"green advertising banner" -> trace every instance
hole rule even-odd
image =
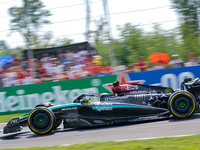
[[[73,102],[74,99],[81,94],[88,93],[111,93],[111,92],[108,85],[112,85],[110,84],[117,79],[117,75],[113,75],[111,76],[107,76],[88,78],[72,80],[61,81],[53,82],[49,82],[36,84],[19,86],[9,87],[0,88],[0,114],[4,114],[13,112],[17,112],[26,110],[30,110],[34,108],[37,104],[41,104],[47,102],[52,102],[52,103],[57,105],[69,103]]]

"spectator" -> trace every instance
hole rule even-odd
[[[121,63],[123,62],[119,62],[119,65],[115,67],[114,68],[116,74],[124,74],[122,73],[126,70],[126,66]]]
[[[166,68],[165,64],[161,63],[156,63],[156,65],[151,69],[156,70],[161,70],[166,69]]]
[[[134,65],[128,65],[128,66],[125,71],[125,73],[133,73],[134,71]]]
[[[43,61],[42,66],[42,67],[47,69],[51,67],[52,65],[51,61],[49,60],[45,60],[47,61]]]
[[[39,63],[40,63],[41,59],[42,59],[42,55],[37,55],[36,58],[36,62]]]
[[[138,62],[134,64],[134,68],[137,69],[139,69],[139,71],[143,71],[141,72],[146,71],[147,71],[148,63],[143,61],[145,60],[141,57],[139,57],[138,60]]]
[[[71,61],[75,54],[71,49],[67,49],[69,50],[65,50],[64,56],[65,54],[65,59],[69,60],[70,61]]]
[[[34,79],[30,76],[28,76],[24,78],[22,82],[23,82],[23,85],[33,84],[34,83]]]
[[[96,54],[91,57],[93,58],[92,61],[96,63],[97,66],[101,66],[102,64],[102,57],[100,55]]]
[[[96,54],[97,54],[95,50],[91,47],[90,48],[89,46],[85,48],[89,51],[91,57]]]
[[[55,66],[55,70],[54,71],[56,76],[62,75],[63,73],[64,65],[62,64],[58,61],[57,61]]]
[[[89,51],[82,46],[80,46],[79,49],[80,50],[76,53],[79,54],[81,56],[82,55],[86,55],[90,53]]]
[[[188,56],[188,62],[185,62],[184,65],[185,67],[196,66],[198,65],[198,62],[196,62],[197,60],[194,53],[192,52],[190,52]]]
[[[70,70],[69,68],[66,72],[66,76],[69,77],[67,78],[71,80],[72,79],[76,79],[75,71],[70,68]]]
[[[21,66],[25,69],[29,68],[29,64],[28,60],[26,56],[24,56],[22,62],[21,61]]]
[[[149,63],[147,70],[148,71],[153,71],[154,69],[154,63]]]
[[[46,53],[41,56],[43,56],[40,61],[43,63],[45,61],[46,62],[50,60],[52,58],[50,58],[48,53]]]
[[[180,56],[177,54],[171,56],[171,60],[168,64],[173,68],[178,68],[183,67],[183,64],[182,59],[177,58]]]
[[[57,50],[57,59],[61,62],[63,62],[65,59],[65,54],[63,54],[63,50],[61,49],[59,50]]]

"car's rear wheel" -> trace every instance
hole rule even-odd
[[[168,108],[172,114],[173,115],[176,117],[181,118],[185,118],[189,117],[194,113],[196,105],[196,102],[194,96],[190,93],[186,91],[178,91],[174,93],[170,96],[170,97],[168,101]]]
[[[33,131],[35,133],[40,135],[49,133],[53,128],[55,125],[56,119],[54,114],[50,109],[43,107],[38,107],[34,109],[29,113],[28,121],[28,125],[31,131]]]

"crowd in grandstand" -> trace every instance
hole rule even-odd
[[[102,57],[95,52],[90,46],[85,49],[83,48],[82,50],[76,51],[68,49],[63,51],[62,49],[58,50],[56,55],[49,55],[47,52],[41,55],[37,55],[34,59],[28,59],[25,57],[21,60],[13,57],[13,62],[5,65],[0,65],[0,86],[3,87],[32,84],[36,83],[47,82],[76,79],[83,78],[101,76],[116,74],[127,73],[148,71],[165,69],[170,68],[177,68],[181,67],[196,66],[200,64],[197,59],[194,55],[194,53],[188,53],[188,62],[184,62],[180,59],[178,54],[172,55],[170,60],[168,64],[158,63],[146,63],[142,57],[138,58],[138,62],[134,64],[127,66],[119,63],[119,65],[115,67],[110,66],[107,64],[103,65],[102,61]]]

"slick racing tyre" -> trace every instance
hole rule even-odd
[[[182,118],[186,118],[190,116],[194,113],[196,105],[196,101],[193,95],[190,93],[186,91],[178,91],[174,93],[170,96],[170,97],[168,101],[168,108],[172,115],[176,116],[174,117]]]
[[[43,107],[38,107],[34,109],[29,113],[28,121],[28,125],[31,131],[33,131],[35,133],[40,135],[49,133],[53,128],[55,125],[56,119],[54,114],[50,109]]]

